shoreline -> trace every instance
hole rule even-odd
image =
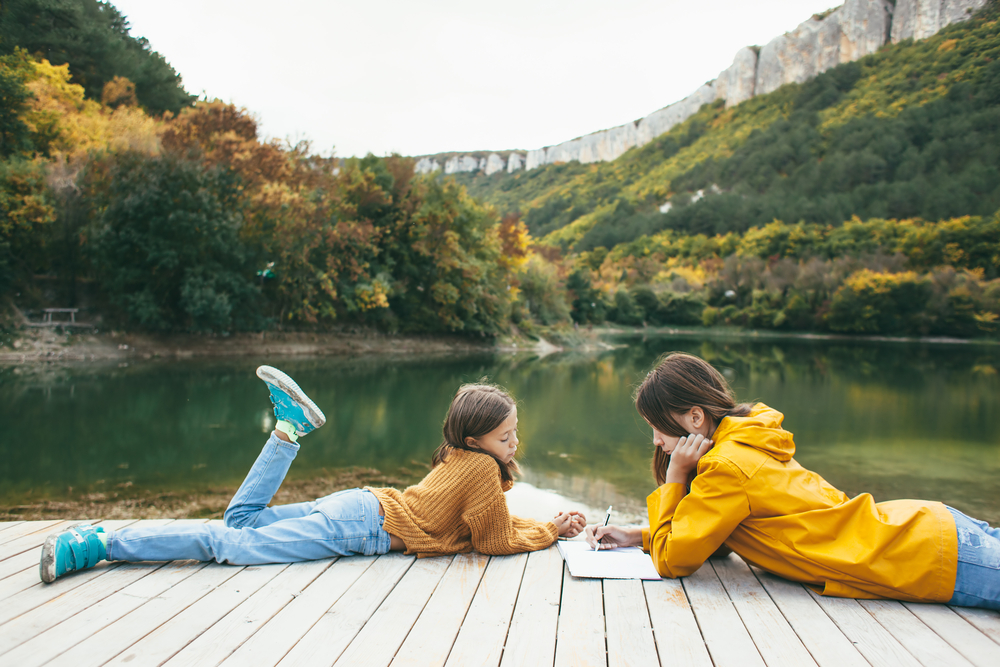
[[[37,499],[21,504],[0,504],[0,521],[73,520],[83,517],[102,520],[145,519],[220,519],[237,488],[237,485],[207,487],[199,490],[164,491],[159,489],[121,489],[116,491],[79,493],[76,497],[52,499]],[[302,478],[285,478],[271,504],[287,504],[312,500],[343,489],[386,486],[403,489],[420,481],[422,475],[386,475],[376,469],[355,467],[342,469],[324,469],[320,475]],[[561,511],[572,509],[583,511],[588,518],[602,516],[605,511],[566,494],[565,490],[549,488],[544,479],[528,474],[529,481],[520,478],[506,495],[510,512],[517,516],[547,521]],[[641,522],[645,515],[640,502],[620,502],[615,505],[616,522],[623,523]]]
[[[389,334],[371,330],[328,332],[262,332],[225,335],[195,334],[156,335],[124,332],[76,333],[56,328],[23,330],[19,338],[0,343],[0,365],[14,365],[59,362],[117,361],[254,356],[301,357],[348,356],[449,356],[459,354],[531,353],[542,356],[565,351],[596,352],[614,349],[623,344],[607,340],[617,337],[673,336],[754,340],[831,341],[850,343],[893,343],[935,345],[970,345],[997,346],[1000,341],[986,338],[964,339],[937,336],[915,337],[751,330],[725,327],[625,327],[603,325],[590,328],[546,328],[538,338],[529,338],[515,328],[511,334],[494,338],[477,338],[452,334]]]

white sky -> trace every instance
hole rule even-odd
[[[739,47],[764,43],[817,13],[837,4],[839,0],[718,0],[708,3],[674,0],[507,0],[503,2],[466,0],[268,0],[111,0],[131,22],[133,36],[143,36],[176,68],[189,91],[244,106],[259,118],[264,136],[312,141],[314,152],[344,156],[397,152],[406,155],[468,150],[535,149],[640,118],[685,96],[729,66]]]

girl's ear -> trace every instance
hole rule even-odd
[[[705,418],[706,418],[704,410],[700,406],[695,406],[690,409],[690,415],[692,422],[692,424],[696,429],[701,427],[705,422]]]
[[[479,449],[478,444],[475,439],[470,436],[465,438],[464,443],[467,447],[474,449]]]

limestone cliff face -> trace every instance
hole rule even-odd
[[[906,38],[922,39],[930,36],[949,24],[967,19],[989,0],[896,0],[895,5],[889,0],[845,0],[843,5],[823,15],[815,15],[791,31],[775,38],[762,47],[744,47],[738,51],[731,66],[690,95],[637,121],[593,133],[552,146],[530,151],[523,157],[516,153],[507,155],[506,170],[511,172],[521,168],[530,169],[546,164],[569,161],[590,162],[613,160],[631,148],[645,144],[690,117],[704,104],[724,99],[727,109],[756,95],[769,93],[788,83],[800,83],[828,69],[873,53],[889,41],[896,42]],[[504,169],[502,155],[493,153],[486,157],[474,157],[451,154],[444,164],[445,173],[483,171],[488,175]],[[428,173],[441,168],[437,155],[420,158],[416,166],[417,173]]]
[[[799,25],[795,30],[775,38],[760,50],[753,94],[767,94],[788,83],[800,83],[834,66],[855,60],[878,50],[886,41],[889,34],[892,6],[886,0],[847,0],[845,4],[825,17],[815,16]]]
[[[718,97],[726,100],[727,109],[755,96],[756,79],[759,49],[755,47],[744,47],[737,52],[732,65],[721,73],[715,81],[714,86]]]
[[[963,20],[986,4],[987,0],[897,0],[894,12],[891,33],[891,40],[894,44],[906,38],[922,39],[930,36],[949,24]]]

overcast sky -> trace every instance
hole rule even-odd
[[[674,0],[507,0],[503,2],[466,0],[282,0],[111,0],[131,21],[133,37],[143,36],[176,68],[190,92],[245,106],[259,118],[264,136],[312,141],[314,152],[342,156],[397,153],[412,155],[465,150],[535,149],[636,119],[686,96],[730,65],[740,46],[765,43],[838,0],[719,0],[709,3]]]

